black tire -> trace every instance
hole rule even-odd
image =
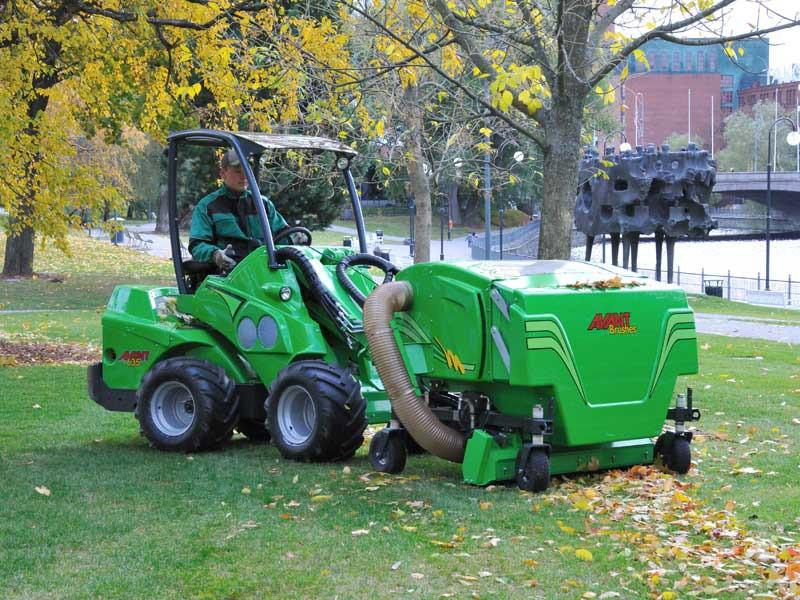
[[[549,458],[546,452],[540,449],[531,449],[524,464],[520,464],[524,452],[521,450],[517,460],[516,473],[516,481],[518,486],[521,490],[533,492],[541,492],[546,490],[549,484],[550,477],[549,462]]]
[[[266,427],[266,423],[262,421],[240,418],[236,428],[237,431],[246,437],[252,442],[257,443],[268,443],[271,439],[270,434]]]
[[[151,446],[161,450],[191,452],[218,447],[230,438],[238,419],[238,397],[235,391],[235,385],[222,368],[205,361],[186,357],[178,357],[161,361],[152,367],[145,375],[137,392],[135,415],[140,424],[140,433],[147,438]]]
[[[686,439],[682,437],[677,437],[673,440],[671,448],[665,459],[666,466],[672,471],[679,474],[685,474],[690,470],[691,464],[691,451],[690,442]]]
[[[308,360],[294,363],[281,370],[271,385],[266,407],[268,428],[274,444],[285,458],[302,461],[340,461],[352,457],[363,442],[363,433],[366,426],[366,402],[361,394],[360,386],[349,372],[320,360]]]
[[[385,428],[377,433],[372,438],[369,449],[369,460],[373,468],[379,472],[396,474],[402,472],[405,466],[407,457],[407,439],[412,439],[402,431]]]

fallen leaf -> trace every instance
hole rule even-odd
[[[241,493],[247,495],[251,494],[251,490],[250,486],[244,486],[241,491]]]
[[[412,572],[410,577],[416,580],[420,580],[424,578],[425,576],[424,574],[416,572]]]
[[[354,530],[350,532],[353,537],[357,537],[367,535],[370,533],[370,529],[357,529],[359,530]]]
[[[586,561],[593,561],[593,555],[589,550],[580,548],[575,550],[575,555],[578,559]]]
[[[40,494],[47,497],[51,496],[51,492],[50,489],[44,486],[37,486],[36,488],[35,486],[35,491]]]
[[[396,561],[391,565],[390,569],[394,571],[398,570],[402,563],[402,561]]]
[[[333,495],[316,495],[311,497],[311,501],[315,503],[319,503],[327,501],[331,499]]]
[[[483,502],[479,502],[479,506],[480,510],[487,510],[491,508],[492,507],[492,503],[487,501],[481,501]]]

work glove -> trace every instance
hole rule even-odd
[[[229,243],[224,250],[216,250],[213,255],[214,264],[219,268],[222,273],[230,272],[236,265],[236,261],[228,255],[228,251],[233,252],[232,246]]]

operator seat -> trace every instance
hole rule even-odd
[[[219,268],[214,264],[191,260],[182,261],[184,279],[186,284],[187,293],[193,294],[202,282],[208,275],[215,274],[219,274]]]

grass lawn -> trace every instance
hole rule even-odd
[[[374,216],[370,215],[364,217],[367,231],[372,233],[376,230],[383,230],[384,235],[406,238],[409,236],[409,220],[408,216]],[[431,234],[431,239],[437,240],[441,239],[438,213],[433,216]],[[474,229],[466,227],[454,227],[451,232],[451,238],[463,237]],[[333,223],[338,226],[356,229],[355,221],[339,219]],[[445,236],[447,235],[446,222],[445,224]]]
[[[800,428],[800,352],[786,345],[701,335],[702,375],[687,379],[704,414],[694,446],[695,468],[681,479],[649,468],[553,480],[547,493],[532,496],[507,485],[479,488],[461,484],[459,466],[428,456],[412,457],[402,477],[372,474],[364,449],[348,464],[298,464],[282,460],[275,449],[250,443],[238,436],[222,451],[191,455],[160,453],[147,447],[132,415],[107,413],[87,399],[83,366],[0,367],[0,481],[0,589],[4,598],[54,597],[173,598],[373,598],[394,595],[416,598],[453,597],[540,598],[619,597],[623,598],[716,597],[748,598],[759,592],[790,593],[782,579],[782,548],[800,543],[800,495],[796,449]],[[63,336],[92,342],[97,331],[65,319]],[[94,320],[93,311],[84,311],[71,319]],[[744,579],[752,581],[736,589],[727,587]]]
[[[38,276],[31,279],[0,279],[0,310],[20,309],[91,309],[105,305],[114,287],[120,283],[165,284],[175,285],[171,262],[125,247],[113,245],[106,240],[93,238],[77,233],[69,236],[71,255],[67,255],[57,249],[49,242],[43,247],[37,244],[34,256],[34,270]],[[5,236],[0,233],[0,262],[4,258]]]
[[[700,335],[701,374],[679,382],[694,387],[696,405],[704,412],[693,445],[695,465],[687,476],[676,477],[651,467],[553,479],[546,494],[522,494],[513,484],[475,488],[461,483],[460,467],[430,456],[412,456],[401,477],[372,473],[364,448],[347,464],[301,464],[284,461],[273,447],[252,444],[238,435],[224,450],[193,455],[160,453],[147,447],[132,415],[106,412],[87,397],[85,365],[0,366],[0,598],[386,598],[490,597],[495,598],[739,598],[800,596],[800,582],[790,583],[787,575],[800,565],[800,497],[800,465],[795,448],[800,437],[800,349],[784,344]],[[73,258],[37,248],[37,271],[67,276],[64,282],[0,280],[0,301],[9,309],[68,307],[64,310],[0,314],[0,338],[99,344],[101,307],[115,282],[170,282],[170,263],[95,240],[76,238]],[[743,305],[714,300],[720,312],[731,314]],[[705,311],[705,298],[692,298],[694,309]],[[755,310],[751,315],[787,319]]]
[[[727,314],[758,319],[768,319],[784,321],[790,324],[800,323],[800,310],[796,310],[753,305],[740,302],[734,302],[710,296],[695,294],[687,294],[690,305],[696,312],[707,313]]]

